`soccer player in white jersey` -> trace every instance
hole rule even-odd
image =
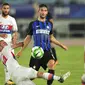
[[[2,62],[7,66],[7,69],[9,73],[10,74],[12,79],[16,84],[17,85],[36,85],[29,79],[38,78],[36,77],[47,79],[45,80],[49,80],[53,79],[59,81],[61,83],[63,83],[65,79],[66,79],[70,76],[70,72],[68,72],[62,76],[63,77],[58,76],[48,73],[39,72],[35,70],[32,68],[27,68],[20,65],[18,63],[13,57],[13,53],[11,53],[11,51],[12,49],[10,44],[8,44],[3,40],[1,40],[0,43],[0,54]]]
[[[10,9],[10,5],[8,3],[4,3],[4,5],[3,3],[1,9],[0,22],[0,40],[2,40],[2,39],[8,43],[11,44],[16,44],[17,38],[17,26],[15,18],[13,18],[13,17],[9,15]],[[9,82],[10,77],[7,70],[6,69],[6,65],[5,68],[5,82]]]

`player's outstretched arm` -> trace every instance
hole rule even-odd
[[[19,47],[23,47],[23,42],[19,42],[17,43],[12,45],[13,50],[14,49]]]
[[[55,44],[66,50],[68,50],[68,48],[57,40],[56,39],[53,35],[52,33],[50,36],[50,41]]]
[[[15,44],[16,44],[18,37],[18,33],[16,32],[14,32],[12,36],[12,43]]]
[[[23,50],[27,47],[31,40],[31,36],[30,35],[26,35],[28,36],[24,39],[22,48],[20,50],[16,55],[16,56],[20,57],[22,53]]]

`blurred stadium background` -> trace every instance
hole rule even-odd
[[[0,0],[0,4],[2,4],[4,2],[8,2],[10,4],[12,8],[10,14],[11,12],[11,15],[15,17],[17,21],[18,25],[20,38],[23,39],[26,35],[25,36],[26,32],[27,27],[28,29],[29,22],[33,20],[34,19],[36,15],[37,9],[38,4],[44,3],[47,4],[52,15],[54,20],[54,34],[56,37],[57,38],[62,39],[62,38],[66,40],[70,40],[74,39],[74,43],[75,42],[75,38],[80,41],[80,39],[84,38],[85,36],[85,0]],[[82,44],[83,42],[85,40],[82,40]]]
[[[38,4],[44,3],[48,5],[49,6],[49,10],[51,13],[53,17],[54,21],[54,34],[56,38],[64,43],[64,44],[69,46],[69,50],[66,52],[59,48],[57,48],[57,54],[60,56],[58,57],[60,65],[59,64],[56,68],[56,74],[64,73],[69,70],[70,70],[72,74],[70,78],[62,85],[80,85],[81,81],[81,76],[83,72],[83,46],[85,42],[85,9],[85,0],[0,0],[0,4],[2,4],[4,2],[8,2],[11,6],[11,10],[10,14],[15,17],[18,25],[19,31],[19,39],[22,40],[26,37],[26,30],[28,27],[30,21],[34,20],[36,16],[37,8]],[[24,57],[22,57],[18,59],[20,64],[27,66],[28,66],[28,62],[29,60],[28,56],[30,56],[31,49],[26,49],[23,54]],[[3,85],[4,83],[3,75],[4,73],[2,69],[3,67],[0,63],[0,85]],[[46,82],[36,80],[37,84],[38,85],[46,85]],[[54,84],[52,85],[61,85],[61,84],[54,82]],[[17,49],[16,52],[18,51]],[[22,61],[24,60],[25,62]],[[40,83],[43,82],[42,84]],[[29,46],[31,46],[30,44]],[[29,54],[26,54],[27,53]]]

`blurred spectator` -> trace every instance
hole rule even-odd
[[[29,0],[3,0],[1,1],[8,2],[10,4],[15,5],[19,5],[28,4],[29,2]]]
[[[85,0],[77,0],[75,1],[79,3],[77,4],[85,4]]]
[[[63,0],[56,0],[55,2],[55,6],[58,6],[56,7],[64,5],[62,1]]]
[[[70,3],[71,4],[78,4],[78,1],[76,0],[71,0]]]
[[[41,3],[46,4],[54,4],[56,0],[34,0],[32,1],[36,1],[40,4],[43,4]]]
[[[0,0],[0,4],[2,4],[3,0]]]
[[[65,5],[70,4],[70,1],[72,0],[62,0],[64,4]]]
[[[34,18],[37,18],[38,17],[38,13],[39,5],[36,1],[35,3],[34,1],[33,6],[35,12],[34,14]]]

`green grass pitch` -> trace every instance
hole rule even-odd
[[[55,68],[55,74],[57,75],[61,75],[67,72],[68,71],[72,72],[71,73],[71,76],[62,84],[58,83],[60,82],[55,81],[54,80],[53,85],[81,85],[81,77],[84,72],[83,67],[83,62],[84,64],[83,59],[83,52],[84,54],[83,46],[71,46],[67,47],[70,49],[68,51],[64,51],[64,50],[58,47],[56,47],[57,57],[58,55],[59,66],[58,64]],[[31,50],[30,48],[26,48],[23,52],[22,56],[19,58],[17,58],[17,59],[19,63],[20,64],[24,66],[28,67],[29,63],[30,56],[31,54]],[[0,85],[4,85],[4,71],[3,67],[4,68],[2,63],[0,61]],[[40,79],[36,79],[33,81],[37,84],[35,85],[46,85],[46,80]],[[44,71],[41,67],[40,71]],[[16,52],[20,49],[16,49],[15,52]]]

